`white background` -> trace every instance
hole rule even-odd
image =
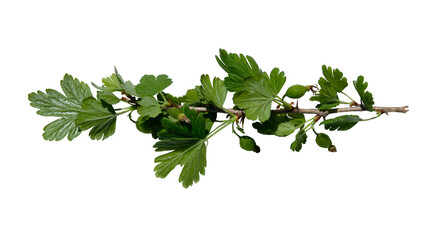
[[[435,166],[433,154],[433,101],[435,54],[434,7],[427,1],[203,1],[22,1],[0,2],[0,58],[1,82],[0,239],[332,239],[435,239]],[[209,141],[206,174],[199,183],[186,190],[178,182],[179,167],[163,180],[154,177],[154,141],[150,136],[140,133],[126,117],[119,118],[115,136],[103,141],[91,141],[85,133],[73,141],[48,142],[42,139],[42,128],[53,119],[38,116],[27,100],[27,93],[48,88],[60,89],[59,81],[66,72],[85,82],[100,84],[101,79],[110,75],[115,65],[126,80],[137,83],[143,74],[168,74],[174,82],[167,91],[179,96],[198,83],[200,75],[204,73],[224,78],[225,74],[213,59],[219,48],[253,56],[263,70],[269,71],[274,67],[280,67],[287,75],[287,87],[295,83],[310,84],[316,83],[321,74],[321,65],[326,64],[341,69],[351,82],[359,75],[365,75],[377,106],[410,106],[407,114],[393,113],[376,120],[361,123],[347,132],[329,133],[339,152],[331,153],[316,146],[312,134],[300,153],[290,151],[289,146],[295,136],[281,138],[258,135],[248,122],[245,130],[256,139],[262,150],[260,154],[242,151],[228,128]],[[305,101],[300,107],[313,107],[315,103]],[[356,93],[351,87],[348,93],[356,98]],[[233,106],[228,96],[227,107]]]

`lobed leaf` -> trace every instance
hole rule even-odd
[[[141,79],[139,84],[135,87],[136,92],[140,97],[149,96],[153,96],[158,93],[162,91],[166,88],[172,84],[172,80],[166,75],[158,75],[157,78],[153,75],[144,75]]]
[[[60,118],[48,124],[44,128],[43,139],[51,141],[58,141],[67,136],[69,141],[80,135],[81,131],[74,123],[78,113],[82,111],[82,100],[92,96],[91,92],[88,85],[72,77],[71,75],[66,74],[61,82],[61,87],[65,94],[64,95],[53,89],[47,89],[45,93],[41,91],[34,92],[29,94],[28,98],[32,107],[38,108],[37,114],[44,116],[49,116],[60,117]]]
[[[161,106],[154,97],[148,96],[144,96],[139,102],[138,100],[138,104],[141,105],[137,107],[137,111],[139,114],[139,115],[148,117],[152,118],[157,117],[161,112],[162,114]]]
[[[116,114],[112,106],[103,101],[99,101],[92,97],[83,100],[83,109],[77,116],[75,123],[81,130],[87,130],[92,128],[89,135],[92,140],[102,140],[106,139],[114,134],[116,125]]]
[[[237,54],[233,53],[228,54],[226,50],[220,48],[220,56],[215,56],[218,63],[222,68],[222,69],[228,73],[228,76],[224,78],[225,85],[230,92],[238,92],[244,90],[244,80],[248,78],[252,78],[257,79],[262,75],[262,72],[258,66],[256,62],[252,57],[241,54]]]
[[[373,108],[374,102],[373,97],[371,92],[366,91],[368,84],[367,82],[364,82],[364,78],[363,76],[359,76],[353,83],[354,83],[354,86],[358,93],[361,99],[361,101],[364,106],[367,110],[371,111],[375,110]]]
[[[201,78],[201,85],[200,90],[203,96],[214,105],[217,107],[222,109],[227,95],[227,89],[224,84],[224,81],[223,81],[218,78],[214,78],[213,81],[213,86],[211,83],[209,75],[202,75]]]

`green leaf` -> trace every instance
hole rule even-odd
[[[344,76],[343,78],[343,73],[338,69],[334,69],[333,71],[331,67],[326,67],[326,65],[323,65],[322,67],[322,71],[324,76],[329,83],[331,83],[332,87],[334,87],[337,92],[342,92],[348,85],[347,80]]]
[[[286,81],[285,73],[282,71],[280,72],[279,68],[275,68],[271,71],[270,75],[270,79],[272,92],[276,95],[280,92],[282,88]]]
[[[253,78],[249,78],[244,81],[246,91],[236,93],[233,98],[234,104],[236,104],[239,108],[244,110],[246,117],[251,120],[255,120],[259,119],[262,123],[263,122],[269,119],[271,112],[271,106],[272,102],[276,96],[273,92],[270,87],[264,79],[257,80]]]
[[[154,162],[158,163],[154,169],[156,176],[160,178],[164,178],[178,165],[183,166],[179,179],[183,186],[183,187],[187,188],[193,185],[193,182],[197,183],[200,179],[200,174],[205,176],[206,158],[206,146],[202,140],[188,148],[183,150],[176,150],[157,157]]]
[[[154,97],[148,96],[144,96],[139,102],[138,100],[138,104],[141,105],[137,107],[137,111],[141,116],[145,116],[153,118],[159,115],[162,111],[161,112],[161,107],[160,105]]]
[[[121,91],[123,90],[121,86],[123,84],[116,73],[114,73],[109,77],[103,78],[102,81],[104,86],[111,92],[117,91]]]
[[[139,84],[137,85],[135,89],[137,93],[140,97],[147,96],[153,96],[158,93],[162,91],[166,88],[172,84],[172,80],[166,75],[158,75],[157,78],[153,75],[144,75],[141,79]]]
[[[113,94],[107,87],[101,87],[93,83],[92,84],[93,86],[99,90],[98,92],[97,90],[97,99],[99,100],[103,100],[108,103],[113,105],[119,103],[120,101],[120,99]]]
[[[367,82],[364,82],[364,78],[363,76],[359,76],[353,83],[354,83],[354,86],[358,93],[361,99],[361,101],[364,106],[367,110],[371,111],[375,110],[373,108],[374,102],[373,97],[371,92],[366,91],[368,84]]]
[[[291,117],[287,114],[283,113],[284,114],[274,114],[266,121],[262,123],[258,122],[253,123],[253,128],[257,129],[258,133],[268,135],[275,135],[280,137],[284,137],[290,135],[296,130],[304,125],[305,119],[303,114]]]
[[[91,96],[90,98],[83,100],[83,109],[77,116],[75,123],[81,130],[87,130],[92,128],[89,135],[92,140],[96,140],[105,139],[109,137],[114,134],[116,125],[116,114],[112,106],[108,104],[103,101],[99,101]]]
[[[180,100],[186,104],[190,104],[199,103],[201,100],[202,96],[199,94],[197,89],[189,89],[184,96],[182,96]]]
[[[130,81],[126,81],[122,86],[124,92],[127,94],[131,96],[135,96],[139,97],[139,95],[136,91],[135,88],[136,86]]]
[[[252,57],[241,54],[237,54],[233,53],[228,54],[224,49],[220,49],[220,57],[216,56],[217,63],[229,74],[224,80],[226,88],[227,86],[228,91],[235,92],[244,91],[244,85],[243,81],[247,78],[252,77],[250,78],[258,79],[262,74],[262,72],[255,61]]]
[[[290,149],[293,151],[299,152],[301,150],[302,146],[302,145],[306,143],[307,137],[306,132],[302,129],[300,129],[300,130],[296,135],[294,142],[291,144]]]
[[[91,92],[88,85],[74,78],[70,75],[66,74],[60,84],[65,95],[64,95],[53,89],[47,89],[45,93],[41,91],[34,92],[29,94],[28,98],[32,107],[38,108],[37,114],[44,116],[48,116],[61,117],[45,126],[43,136],[45,140],[53,141],[54,140],[58,141],[67,136],[69,141],[80,135],[81,131],[74,123],[78,113],[82,110],[82,100],[92,96]]]
[[[318,82],[319,86],[321,87],[318,93],[310,98],[311,101],[317,101],[320,103],[316,106],[321,110],[324,110],[333,108],[340,104],[340,101],[337,94],[339,92],[341,92],[348,86],[347,79],[343,77],[343,73],[337,69],[332,70],[332,67],[327,67],[323,64],[322,70],[324,77],[321,77]]]
[[[223,81],[218,78],[214,78],[213,81],[213,86],[211,83],[209,75],[202,75],[201,77],[201,81],[202,87],[201,85],[200,90],[203,96],[214,105],[217,107],[222,109],[227,95],[227,89],[224,84],[224,81]]]
[[[161,114],[156,117],[152,118],[144,116],[140,116],[136,122],[136,127],[140,132],[145,133],[151,133],[154,139],[158,138],[158,132],[162,130],[163,128],[161,121],[163,117],[163,114]]]
[[[345,115],[334,118],[326,120],[320,123],[320,125],[325,125],[325,129],[332,131],[336,130],[341,131],[343,131],[348,130],[354,126],[360,121],[362,120],[359,116],[355,115]]]

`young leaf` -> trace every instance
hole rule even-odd
[[[291,118],[288,114],[273,114],[268,120],[262,123],[258,122],[253,123],[253,128],[257,129],[258,133],[268,135],[275,135],[279,137],[284,137],[289,135],[299,128],[305,123],[305,119],[303,115]]]
[[[259,119],[262,123],[263,122],[269,119],[271,112],[271,106],[272,102],[276,96],[273,92],[270,87],[264,79],[257,79],[249,78],[244,81],[246,91],[236,93],[233,98],[234,103],[241,109],[243,109],[245,113],[247,118],[251,120],[255,120]]]
[[[359,76],[353,83],[354,83],[354,86],[358,93],[361,99],[361,101],[364,106],[367,110],[371,111],[375,110],[373,108],[374,102],[372,94],[366,90],[368,86],[368,82],[364,82],[364,78],[363,76]]]
[[[195,88],[193,89],[189,89],[184,96],[182,96],[180,100],[186,104],[191,104],[198,103],[200,102],[202,98],[202,94],[198,94],[198,90]]]
[[[66,74],[60,84],[65,95],[64,95],[53,89],[47,89],[45,93],[41,91],[30,93],[28,97],[31,106],[39,109],[36,113],[43,116],[48,116],[61,117],[45,126],[43,135],[44,139],[52,141],[54,140],[58,141],[63,139],[66,135],[69,141],[80,135],[81,131],[74,123],[78,113],[82,110],[82,100],[92,96],[91,92],[88,85],[74,78],[70,75]]]
[[[306,143],[307,137],[306,132],[302,129],[300,129],[300,130],[296,135],[294,142],[291,144],[290,149],[293,151],[299,152],[301,150],[302,146],[302,145]]]
[[[326,120],[320,123],[320,125],[325,125],[325,129],[332,131],[336,130],[341,131],[343,131],[348,130],[354,126],[360,121],[362,120],[359,116],[355,115],[345,115],[334,118]]]
[[[322,67],[322,71],[324,76],[329,83],[334,87],[337,92],[342,92],[348,85],[347,80],[344,76],[343,78],[343,73],[338,69],[334,69],[333,71],[331,67],[326,67],[326,65],[323,65]]]
[[[162,91],[166,88],[172,84],[172,80],[166,75],[158,75],[157,78],[153,75],[144,75],[141,79],[139,84],[137,85],[135,89],[137,93],[140,97],[147,96],[153,96],[158,93]]]
[[[201,85],[200,90],[203,96],[214,105],[217,107],[222,109],[225,101],[226,100],[227,90],[225,86],[223,81],[218,78],[214,78],[213,81],[213,86],[211,83],[209,75],[202,75],[201,77],[201,81],[202,87]]]
[[[321,110],[330,109],[340,104],[340,101],[337,94],[339,92],[341,92],[348,86],[347,79],[343,77],[343,73],[337,69],[332,70],[332,67],[327,67],[323,64],[322,71],[324,76],[319,79],[318,83],[321,87],[318,93],[310,98],[311,101],[317,101],[320,103],[316,106]]]
[[[103,100],[108,103],[113,105],[119,103],[120,101],[120,99],[113,94],[107,87],[101,87],[93,83],[92,84],[93,86],[99,90],[98,92],[97,90],[97,99],[99,100]]]
[[[92,128],[89,135],[92,140],[96,140],[105,139],[109,137],[114,134],[116,125],[116,114],[112,106],[108,104],[103,101],[99,101],[93,97],[89,97],[83,101],[82,111],[78,113],[75,123],[81,130],[87,130]]]
[[[270,75],[270,79],[272,92],[276,95],[280,92],[282,88],[286,81],[285,73],[284,72],[279,70],[279,68],[275,68],[271,71]]]
[[[160,105],[154,97],[149,96],[145,96],[137,103],[141,106],[136,107],[139,114],[139,115],[148,117],[153,118],[159,115],[162,111],[161,112],[161,107]]]
[[[103,78],[102,81],[104,86],[111,92],[118,91],[122,91],[122,89],[121,85],[123,84],[116,73],[115,73],[110,76],[111,77]]]
[[[250,78],[258,79],[262,72],[253,58],[249,56],[240,55],[232,53],[228,54],[224,49],[220,49],[220,59],[217,55],[216,59],[218,63],[229,75],[224,79],[225,85],[229,91],[234,92],[244,91],[244,85],[243,81],[247,78],[252,77]]]

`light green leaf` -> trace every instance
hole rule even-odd
[[[89,134],[90,138],[94,140],[106,139],[107,138],[114,134],[116,125],[116,114],[112,106],[108,104],[103,101],[99,101],[92,97],[83,100],[83,110],[77,116],[75,123],[81,130],[87,130],[92,128]]]
[[[239,108],[244,110],[246,117],[251,120],[255,120],[259,119],[262,123],[263,122],[269,119],[271,112],[271,106],[272,102],[276,96],[271,89],[263,79],[256,80],[252,78],[249,78],[244,81],[246,91],[236,93],[233,98],[234,104],[238,106]]]
[[[135,89],[136,86],[130,81],[126,81],[122,86],[124,92],[129,95],[131,96],[135,96],[139,97],[139,96]]]
[[[202,140],[188,148],[184,150],[176,150],[157,157],[154,162],[158,163],[154,169],[156,176],[160,178],[164,178],[178,165],[183,166],[179,179],[183,186],[183,187],[187,188],[200,180],[200,174],[205,176],[206,158],[206,146]]]
[[[271,72],[270,74],[271,88],[274,94],[277,95],[278,95],[286,81],[285,73],[284,72],[279,70],[279,68],[274,68]]]
[[[116,104],[120,102],[120,99],[114,95],[112,91],[111,91],[106,87],[101,87],[93,83],[92,84],[93,86],[99,90],[98,92],[97,90],[97,99],[99,100],[103,100],[112,105]]]
[[[137,107],[137,112],[138,110],[139,115],[153,118],[159,115],[162,111],[161,112],[161,107],[160,105],[154,97],[148,96],[146,96],[142,98],[138,103],[140,106]]]
[[[158,75],[157,78],[153,75],[144,75],[141,79],[139,84],[137,85],[135,89],[138,95],[139,94],[141,97],[146,96],[153,96],[158,93],[162,91],[166,88],[172,84],[172,80],[166,75]]]
[[[116,73],[114,73],[109,77],[103,78],[102,81],[104,86],[111,92],[118,91],[122,91],[122,83],[120,79],[118,77]]]
[[[198,91],[195,87],[194,89],[189,89],[184,96],[182,96],[180,100],[186,104],[192,104],[201,102],[202,95],[201,97],[199,93],[198,95]]]
[[[48,116],[61,117],[45,126],[43,135],[44,139],[52,141],[53,140],[59,141],[66,136],[71,140],[80,135],[81,131],[74,123],[77,115],[82,109],[82,100],[92,96],[91,92],[88,85],[74,78],[70,75],[66,74],[61,82],[61,86],[65,94],[64,95],[53,89],[47,89],[45,93],[41,91],[30,93],[28,97],[31,106],[39,109],[37,113],[43,116]]]
[[[222,109],[225,101],[226,100],[227,90],[225,86],[223,81],[218,78],[214,78],[213,81],[213,86],[211,83],[209,75],[202,75],[201,77],[201,81],[202,87],[201,85],[200,90],[203,96],[214,105],[217,107]]]

